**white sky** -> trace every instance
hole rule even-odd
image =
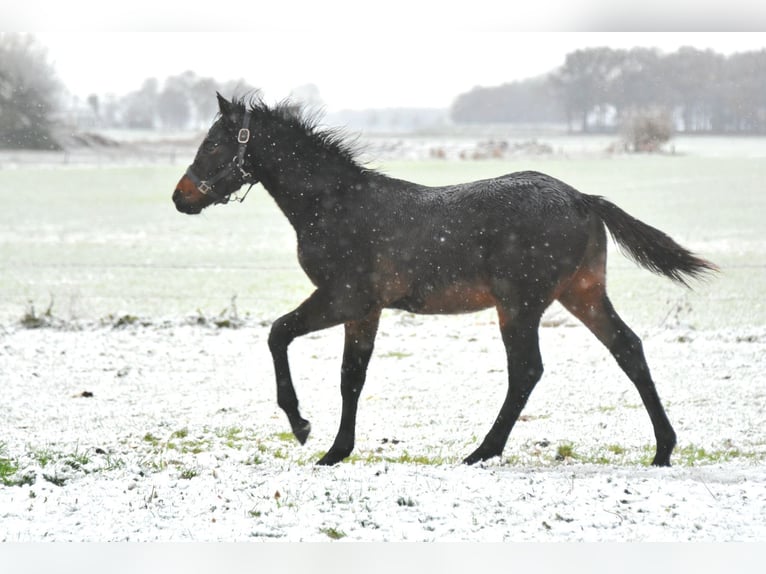
[[[651,0],[620,7],[618,0],[605,3],[622,11],[601,9],[587,15],[577,9],[584,2],[597,5],[603,0],[572,0],[557,10],[531,11],[513,0],[470,0],[453,9],[448,1],[366,0],[228,0],[216,4],[203,0],[168,1],[132,0],[125,9],[114,3],[79,0],[56,2],[35,11],[38,0],[26,0],[22,6],[9,9],[16,30],[32,30],[47,49],[61,81],[76,95],[123,93],[138,89],[146,77],[164,78],[188,70],[223,81],[242,78],[263,90],[267,101],[279,100],[300,84],[315,83],[328,109],[378,107],[448,107],[458,94],[478,85],[490,86],[545,73],[562,64],[566,53],[578,48],[603,45],[621,48],[655,46],[670,52],[685,44],[726,53],[766,48],[766,32],[573,32],[560,30],[651,28],[648,19],[654,12],[662,15],[660,29],[712,28],[732,30],[727,14],[736,12],[743,0],[729,0],[723,8],[695,9],[690,19],[666,2]],[[758,2],[751,10],[753,18],[739,10],[739,26],[745,30],[764,22],[766,3]],[[535,4],[551,8],[551,0],[535,0]],[[529,32],[544,28],[550,32]]]

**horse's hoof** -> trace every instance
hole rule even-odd
[[[335,460],[334,460],[328,459],[326,456],[314,463],[318,466],[331,466],[336,465],[336,464],[341,461]]]
[[[331,466],[338,463],[351,454],[351,450],[342,449],[330,448],[324,456],[317,461],[317,465],[322,466]]]
[[[342,455],[339,455],[330,450],[320,460],[316,462],[316,465],[321,466],[332,466],[342,461],[346,457]]]
[[[501,454],[499,453],[491,453],[480,448],[479,448],[470,455],[463,460],[463,464],[469,465],[473,465],[479,462],[483,462]]]
[[[465,458],[462,462],[466,465],[473,465],[484,460],[483,458],[476,456],[473,454]]]
[[[294,435],[301,445],[305,444],[311,430],[311,426],[309,422],[303,419],[298,425],[294,426],[292,430]]]

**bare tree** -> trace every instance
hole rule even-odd
[[[672,117],[666,109],[659,107],[653,107],[639,110],[631,110],[623,114],[622,129],[623,137],[629,149],[634,152],[657,152],[672,136],[674,131]]]
[[[46,50],[30,35],[14,33],[0,33],[0,148],[53,149],[60,148],[53,135],[54,121],[53,117],[60,105],[59,99],[62,88],[55,75],[52,65],[48,62]]]

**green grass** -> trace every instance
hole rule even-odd
[[[187,468],[182,468],[179,474],[180,479],[189,480],[199,475],[199,470],[195,468],[185,467]]]
[[[318,530],[329,538],[333,540],[338,540],[343,538],[347,536],[346,533],[333,527],[325,527]]]
[[[458,459],[447,458],[440,455],[412,454],[405,450],[405,451],[398,455],[385,455],[378,452],[366,451],[354,452],[344,460],[344,464],[354,464],[358,463],[369,464],[374,464],[383,462],[397,464],[415,464],[433,466],[439,466],[453,463]],[[325,453],[319,453],[316,458],[320,458]]]
[[[297,440],[292,432],[287,431],[283,432],[278,432],[273,435],[277,440],[284,442],[293,442]]]
[[[744,452],[737,448],[727,448],[723,449],[717,448],[710,449],[703,446],[695,445],[684,445],[675,449],[671,460],[675,465],[692,467],[710,464],[717,464],[727,462],[734,460],[746,460],[757,461],[762,460],[766,457],[753,452]]]
[[[11,478],[16,474],[19,469],[18,461],[9,457],[5,443],[0,443],[0,483],[7,485],[15,484],[16,482]]]
[[[576,459],[581,457],[575,454],[574,447],[571,443],[565,443],[557,446],[556,456],[556,460]]]
[[[390,351],[380,355],[382,359],[383,358],[390,358],[401,359],[406,358],[412,356],[412,353],[408,352],[398,351]]]
[[[193,316],[198,310],[205,317],[234,327],[237,317],[272,318],[299,303],[313,289],[295,259],[295,233],[266,192],[257,186],[243,204],[213,207],[200,216],[177,214],[169,198],[184,166],[38,169],[34,167],[3,171],[0,188],[4,202],[0,220],[4,240],[0,242],[0,257],[7,272],[0,276],[0,322],[16,321],[24,315],[31,325],[45,320],[45,310],[55,293],[57,316],[66,319],[72,316],[95,319],[111,314],[126,327],[137,318]],[[658,325],[681,300],[688,304],[680,318],[700,327],[759,325],[766,323],[766,306],[753,304],[766,297],[766,274],[753,271],[765,263],[761,216],[766,210],[766,194],[762,194],[762,182],[766,180],[766,162],[759,159],[636,156],[605,159],[572,159],[526,158],[509,161],[452,162],[438,161],[392,162],[381,167],[387,174],[431,185],[468,181],[523,169],[535,169],[559,177],[584,192],[606,196],[633,215],[657,227],[718,263],[724,271],[720,277],[689,292],[636,266],[615,251],[609,258],[610,295],[616,307],[632,324]]]
[[[48,447],[40,448],[34,449],[31,453],[32,458],[42,467],[45,468],[49,464],[59,459],[60,455]]]

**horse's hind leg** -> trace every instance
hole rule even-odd
[[[502,336],[507,356],[509,386],[506,397],[499,413],[492,427],[479,447],[462,462],[472,464],[501,455],[510,433],[535,386],[542,376],[543,368],[539,347],[538,331],[541,312],[527,312],[522,314],[514,313],[511,307],[498,304],[498,310]]]
[[[363,320],[345,323],[345,344],[342,364],[341,377],[342,410],[340,426],[334,442],[330,450],[316,463],[320,465],[330,465],[335,464],[350,455],[354,447],[356,417],[359,398],[365,381],[367,368],[371,357],[380,316],[380,310],[376,310]]]
[[[640,338],[627,326],[614,309],[606,293],[604,280],[605,274],[601,265],[597,265],[589,269],[584,268],[577,274],[566,291],[559,297],[559,301],[574,315],[584,323],[609,350],[621,368],[635,385],[652,422],[657,445],[656,454],[652,464],[658,466],[670,466],[670,456],[676,443],[676,436],[659,398],[644,355]]]

